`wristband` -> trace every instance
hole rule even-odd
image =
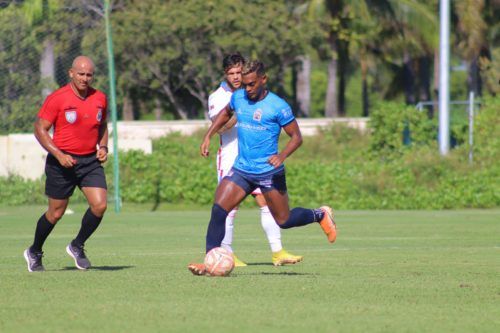
[[[108,152],[108,147],[105,145],[101,145],[103,146],[99,146],[99,150],[100,149],[104,148],[106,151],[107,154]]]

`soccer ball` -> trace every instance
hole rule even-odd
[[[231,252],[221,247],[216,247],[209,251],[206,255],[204,261],[205,266],[207,274],[211,276],[226,276],[230,274],[234,267],[234,260]]]

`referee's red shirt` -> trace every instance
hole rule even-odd
[[[83,99],[76,95],[69,84],[55,91],[47,97],[38,114],[38,117],[42,118],[53,124],[54,129],[53,140],[55,145],[60,149],[71,154],[82,155],[89,154],[95,152],[98,139],[98,134],[100,125],[106,118],[107,103],[105,94],[93,88],[89,88],[87,97]]]

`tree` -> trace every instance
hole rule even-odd
[[[316,20],[324,32],[325,43],[326,47],[321,47],[317,49],[321,59],[328,60],[328,81],[326,90],[325,111],[325,117],[337,117],[340,115],[337,89],[337,82],[339,46],[339,38],[343,33],[343,29],[341,25],[341,18],[343,1],[339,0],[309,0],[302,5],[302,11],[307,13],[310,19]]]
[[[463,0],[455,2],[455,11],[458,18],[458,47],[461,54],[467,62],[468,68],[468,73],[467,84],[469,92],[473,92],[477,95],[481,95],[481,86],[479,60],[482,52],[488,48],[486,37],[487,26],[482,16],[482,14],[485,9],[485,0]]]
[[[302,55],[297,57],[297,62],[294,68],[294,87],[295,91],[294,93],[297,106],[297,113],[302,116],[309,117],[310,113],[311,103],[311,93],[310,89],[311,71],[311,60],[309,55]]]
[[[40,85],[38,80],[34,80],[37,76],[37,70],[39,58],[36,39],[30,33],[30,27],[24,19],[18,6],[11,4],[10,6],[0,9],[0,67],[2,74],[0,78],[0,133],[7,133],[27,131],[32,129],[39,100]]]
[[[285,5],[279,2],[255,1],[248,3],[241,0],[231,2],[192,0],[185,2],[155,0],[146,2],[131,2],[123,12],[114,13],[116,60],[119,78],[123,89],[129,89],[134,86],[146,89],[168,102],[171,112],[179,119],[196,118],[205,115],[199,110],[207,110],[207,100],[209,93],[215,89],[222,78],[221,60],[225,54],[237,50],[252,58],[259,57],[268,67],[271,86],[279,93],[283,92],[285,69],[292,65],[297,55],[301,54],[307,42],[305,35],[293,21]],[[131,43],[130,36],[140,36]],[[151,110],[156,106],[152,103]]]
[[[355,15],[360,21],[358,31],[351,40],[357,46],[360,58],[369,56],[375,60],[371,62],[388,67],[392,72],[391,82],[385,90],[384,95],[390,98],[403,91],[407,104],[414,104],[418,98],[430,99],[430,69],[432,56],[437,47],[438,38],[437,19],[429,4],[411,0],[396,1],[395,0],[377,1],[375,5],[371,6],[368,14],[359,7]]]
[[[42,44],[42,50],[40,60],[40,78],[43,87],[42,92],[42,96],[45,97],[51,93],[55,86],[55,56],[54,54],[55,42],[50,32],[44,34],[44,38]],[[25,17],[30,27],[34,30],[44,22],[53,18],[53,14],[59,7],[61,1],[55,0],[25,0],[21,7]]]

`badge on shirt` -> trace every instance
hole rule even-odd
[[[287,109],[282,109],[281,112],[282,113],[284,117],[289,117],[293,114],[292,113],[290,108],[285,108]]]
[[[77,119],[77,114],[76,110],[68,110],[66,111],[65,112],[65,117],[68,123],[74,124]]]
[[[258,109],[254,112],[253,116],[253,120],[258,121],[260,121],[262,117],[262,111],[261,109]]]
[[[98,111],[96,117],[97,121],[100,122],[101,122],[102,117],[102,113],[103,109],[100,107],[99,106]]]

